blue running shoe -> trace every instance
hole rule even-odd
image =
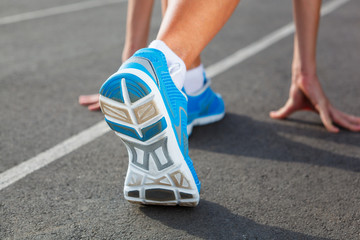
[[[102,86],[100,90],[100,105],[106,121],[110,127],[123,141],[128,151],[129,157],[129,164],[124,186],[124,197],[130,202],[154,205],[167,205],[196,206],[199,201],[200,184],[188,152],[187,117],[187,102],[185,94],[176,87],[170,76],[165,57],[161,51],[149,47],[138,51],[120,67],[119,71],[112,75]]]
[[[192,132],[193,127],[196,126],[204,125],[216,122],[220,120],[224,117],[225,113],[225,109],[223,100],[220,94],[213,92],[210,86],[211,82],[208,78],[202,89],[197,92],[193,94],[187,94],[188,100],[188,121],[187,130],[189,137]]]

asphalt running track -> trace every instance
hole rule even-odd
[[[190,153],[202,183],[202,202],[194,209],[133,206],[122,199],[122,187],[127,165],[127,152],[120,142],[101,122],[102,114],[88,112],[76,103],[79,94],[96,92],[104,79],[118,67],[122,49],[126,7],[125,1],[31,1],[9,0],[0,2],[0,66],[1,94],[0,229],[0,239],[16,239],[121,238],[197,238],[216,239],[225,238],[248,239],[301,239],[308,238],[353,239],[360,238],[360,195],[359,191],[360,151],[360,135],[344,131],[337,135],[329,134],[323,129],[317,116],[309,113],[298,113],[286,121],[275,121],[268,118],[267,113],[285,102],[289,84],[292,40],[291,3],[284,0],[267,3],[257,0],[242,2],[230,21],[204,52],[203,61],[213,79],[214,89],[224,95],[228,114],[222,122],[204,127],[196,128],[190,140]],[[325,1],[319,41],[319,74],[330,99],[343,110],[360,116],[359,85],[359,2],[353,1]],[[160,21],[160,10],[157,2],[151,34],[153,38]]]

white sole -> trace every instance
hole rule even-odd
[[[212,123],[219,121],[225,116],[225,112],[223,113],[209,116],[195,119],[192,123],[187,125],[187,131],[189,137],[192,133],[193,127],[198,126],[206,125]]]

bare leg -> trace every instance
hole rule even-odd
[[[188,69],[188,70],[198,67],[201,63],[201,59],[199,54],[195,59],[194,61]],[[168,7],[168,0],[163,0],[161,1],[162,7],[162,14],[164,18],[166,11]]]
[[[285,118],[295,112],[302,110],[311,110],[317,112],[327,130],[331,132],[337,132],[340,130],[332,123],[335,123],[352,131],[360,131],[360,118],[341,112],[332,105],[324,93],[317,75],[316,64],[316,46],[320,15],[321,0],[315,0],[311,1],[303,0],[293,0],[294,12],[294,19],[296,26],[296,32],[294,40],[294,51],[292,67],[292,83],[290,89],[289,98],[284,106],[278,110],[270,113],[270,117],[280,119]]]
[[[164,42],[184,61],[188,70],[205,47],[223,26],[231,15],[239,2],[239,0],[224,0],[220,1],[216,0],[170,0],[168,4],[168,8],[164,17],[157,39]]]
[[[124,62],[134,54],[138,49],[146,47],[148,39],[150,24],[151,16],[153,5],[154,0],[129,0],[127,14],[126,37],[122,55],[122,61]],[[88,106],[88,109],[92,111],[96,111],[100,110],[99,99],[99,94],[94,94],[90,95],[83,95],[79,96],[79,103],[82,105]]]

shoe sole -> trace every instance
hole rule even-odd
[[[209,124],[214,123],[221,120],[225,116],[225,112],[222,112],[224,113],[208,116],[194,119],[191,123],[187,125],[187,131],[189,137],[192,133],[193,127],[198,126],[206,125]]]
[[[129,202],[150,205],[176,205],[193,207],[197,205],[200,199],[198,190],[192,174],[178,145],[177,140],[168,112],[161,94],[156,84],[148,75],[141,71],[136,69],[123,69],[109,78],[104,84],[109,86],[105,95],[100,95],[100,105],[103,113],[108,124],[123,141],[128,151],[129,157],[129,163],[124,186],[124,196]]]

